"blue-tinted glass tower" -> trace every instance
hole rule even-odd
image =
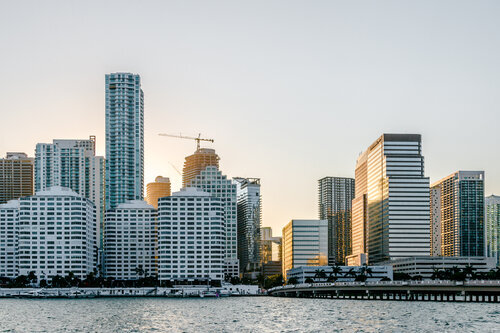
[[[106,210],[115,209],[119,204],[129,200],[143,200],[144,158],[144,98],[139,75],[128,73],[113,73],[107,74],[105,79],[106,89],[106,175],[105,190],[106,196]]]

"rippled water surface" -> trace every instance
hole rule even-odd
[[[484,303],[460,303],[414,302],[279,298],[269,297],[237,297],[216,299],[128,298],[124,299],[110,298],[88,299],[0,299],[0,332],[201,332],[353,332],[500,332],[500,305]]]

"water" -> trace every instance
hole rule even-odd
[[[279,298],[271,297],[234,297],[217,299],[130,298],[64,299],[0,299],[0,332],[201,332],[385,332],[500,332],[500,304],[378,301]]]

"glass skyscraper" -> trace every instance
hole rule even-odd
[[[340,264],[344,264],[346,256],[351,255],[351,211],[355,188],[355,182],[353,178],[333,177],[324,177],[318,181],[319,189],[319,219],[324,220],[328,220],[328,261],[329,265]]]
[[[240,269],[242,272],[253,271],[258,268],[261,263],[261,202],[260,179],[256,178],[240,178],[238,177],[233,179],[237,185],[237,196],[238,248],[238,257],[240,261]]]
[[[367,253],[369,264],[401,258],[416,256],[428,256],[430,252],[430,234],[429,230],[430,208],[429,178],[424,176],[424,158],[422,154],[421,134],[383,134],[359,157],[356,165],[355,192],[356,197],[353,203],[353,218],[352,222],[353,238],[353,254]]]
[[[484,256],[484,171],[457,171],[432,185],[432,198],[431,203],[433,212],[431,221],[432,241],[433,242],[432,251],[432,256]]]
[[[141,86],[140,75],[128,73],[113,73],[106,75],[105,81],[106,101],[106,191],[106,210],[114,209],[121,203],[131,200],[143,200],[144,170],[144,96]]]

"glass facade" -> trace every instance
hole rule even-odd
[[[106,91],[106,188],[106,209],[109,210],[126,201],[143,199],[144,173],[144,96],[139,75],[128,73],[114,73],[106,75],[105,81]]]
[[[491,196],[486,197],[485,201],[486,209],[486,255],[489,257],[495,257],[496,259],[497,265],[500,265],[500,196],[491,195]]]
[[[319,180],[319,219],[328,220],[328,262],[330,265],[339,264],[344,264],[346,256],[351,255],[352,241],[351,233],[352,231],[351,221],[352,205],[352,200],[354,199],[355,183],[354,179],[350,178],[332,177],[326,177]]]
[[[431,228],[433,235],[433,255],[440,256],[484,256],[484,212],[485,208],[484,203],[484,171],[458,171],[432,185],[432,193],[433,197],[431,202],[440,209],[432,214]],[[440,241],[439,245],[435,244]]]

